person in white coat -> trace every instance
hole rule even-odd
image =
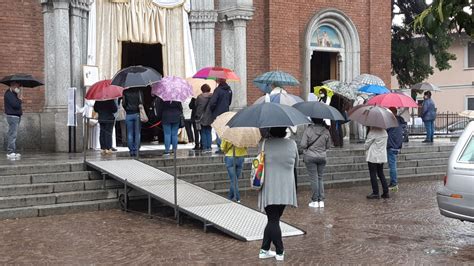
[[[385,129],[376,127],[370,127],[366,140],[365,144],[366,156],[366,160],[368,163],[370,178],[372,189],[372,193],[367,196],[368,199],[380,199],[379,190],[377,179],[377,175],[381,181],[383,192],[381,196],[383,198],[389,198],[389,192],[387,182],[383,170],[383,164],[387,162],[387,153],[386,149],[387,145],[388,135]]]

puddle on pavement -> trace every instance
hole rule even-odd
[[[444,247],[442,248],[428,248],[424,249],[424,253],[428,255],[456,255],[458,252],[459,248],[455,247]]]

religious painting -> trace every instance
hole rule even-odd
[[[320,47],[322,47],[341,48],[341,44],[338,33],[333,28],[329,26],[324,25],[319,27],[313,32],[313,34],[311,40],[311,46]]]

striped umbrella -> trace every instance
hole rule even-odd
[[[301,97],[291,94],[287,93],[286,91],[282,89],[281,92],[269,95],[270,97],[270,102],[291,106],[299,102],[303,102],[304,101]],[[259,104],[265,102],[265,100],[266,96],[263,96],[256,100],[254,104]]]
[[[272,89],[272,85],[280,87],[285,86],[294,86],[299,85],[299,81],[290,74],[282,71],[271,71],[263,74],[254,79],[253,83],[263,92],[265,93],[269,93]]]

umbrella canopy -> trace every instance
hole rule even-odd
[[[349,119],[356,121],[363,125],[368,126],[383,128],[385,129],[398,126],[398,122],[397,120],[391,111],[383,107],[366,105],[360,105],[353,108],[349,113]]]
[[[459,116],[466,117],[471,118],[469,119],[474,119],[474,110],[465,110],[461,112],[460,111]]]
[[[109,79],[105,80],[99,81],[93,84],[87,91],[85,97],[85,99],[90,100],[103,101],[115,99],[121,97],[122,97],[123,89],[122,87],[111,85],[111,81],[112,80]]]
[[[210,86],[211,90],[212,93],[217,86],[217,85],[216,81],[212,80],[201,79],[195,78],[186,78],[186,81],[192,86],[193,92],[194,97],[196,97],[202,93],[201,89],[202,85],[206,84]]]
[[[261,138],[260,130],[258,128],[250,127],[240,127],[230,128],[226,125],[229,121],[236,113],[234,112],[225,112],[217,117],[215,121],[212,124],[212,126],[220,137],[231,143],[237,147],[256,147],[258,144]]]
[[[315,101],[311,101],[313,102],[302,102],[298,103],[293,106],[295,108],[301,112],[305,115],[312,118],[318,118],[323,119],[338,120],[343,121],[345,120],[341,113],[335,108],[321,102]]]
[[[332,89],[326,85],[321,85],[323,86],[318,86],[314,87],[314,94],[317,96],[321,95],[320,94],[320,90],[324,89],[325,91],[326,89],[327,95],[328,97],[332,97],[334,93]]]
[[[308,94],[307,101],[318,101],[318,97],[313,93],[309,92],[311,93]]]
[[[351,82],[351,84],[358,85],[358,87],[360,87],[364,85],[374,85],[385,86],[385,84],[383,80],[377,76],[369,74],[363,74],[356,76]]]
[[[388,94],[384,94],[378,95],[373,97],[367,101],[367,105],[378,105],[384,107],[394,107],[398,108],[405,107],[418,107],[418,105],[412,98],[401,93],[386,93]]]
[[[238,81],[240,80],[238,76],[230,69],[221,67],[207,67],[200,69],[193,77],[193,78],[212,79],[218,79],[218,78],[227,80],[232,81]]]
[[[284,86],[294,86],[299,85],[299,81],[290,74],[282,71],[271,71],[263,74],[254,79],[253,83],[263,92],[265,93],[269,93],[272,89],[272,85],[281,87]]]
[[[114,85],[120,86],[126,89],[134,87],[144,87],[149,86],[158,81],[161,80],[162,76],[161,74],[152,68],[148,67],[140,66],[132,66],[125,68],[116,73],[112,80],[111,84]]]
[[[270,94],[270,102],[282,104],[286,105],[291,106],[299,102],[303,102],[304,101],[301,97],[291,94],[287,93],[285,90],[281,89],[281,92],[273,94]],[[256,100],[254,104],[259,104],[265,102],[265,100],[266,96],[263,96]]]
[[[310,124],[311,122],[306,116],[296,109],[290,106],[268,102],[250,106],[241,110],[229,121],[227,125],[232,128],[235,127],[254,127],[259,128],[282,127],[288,127],[306,124]]]
[[[12,75],[6,76],[0,80],[0,83],[4,84],[8,86],[13,82],[16,82],[22,85],[22,87],[27,87],[31,88],[39,86],[44,85],[41,81],[39,81],[30,75],[26,74],[16,74]]]
[[[429,91],[440,91],[439,87],[433,84],[426,82],[421,82],[423,83],[418,83],[410,87],[410,89],[414,90]]]
[[[375,94],[385,94],[390,93],[390,90],[387,88],[383,86],[377,85],[366,85],[364,86],[363,86],[357,91],[361,92]]]
[[[332,81],[325,84],[325,86],[329,87],[335,93],[339,94],[344,97],[348,98],[350,100],[355,100],[357,97],[357,95],[355,91],[351,89],[347,83],[339,81]]]
[[[164,101],[174,101],[183,102],[187,99],[193,96],[193,90],[191,85],[184,79],[179,77],[173,76],[167,76],[162,79],[158,82],[152,85],[151,94],[160,97]]]

